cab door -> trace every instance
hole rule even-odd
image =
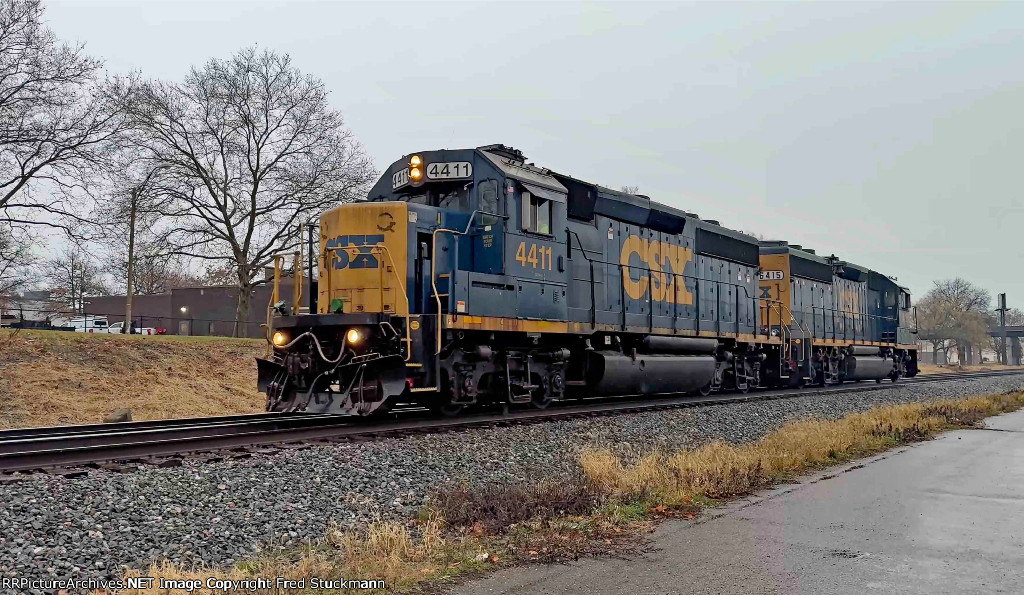
[[[505,214],[501,204],[505,201],[499,200],[499,190],[497,180],[489,179],[478,183],[476,188],[477,200],[477,213],[473,221],[472,237],[473,245],[473,270],[480,273],[493,274],[503,274],[504,234],[505,221],[500,217]]]

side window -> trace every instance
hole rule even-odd
[[[551,235],[551,201],[535,196],[528,192],[522,192],[522,229],[529,232],[545,234]]]
[[[500,215],[497,194],[497,182],[494,180],[486,180],[479,185],[479,210],[482,212]],[[492,216],[478,215],[480,223],[484,225],[488,225],[496,223],[497,219]]]
[[[536,215],[535,219],[536,223],[536,232],[544,234],[551,234],[551,201],[546,199],[542,199],[535,196],[532,199],[532,207]]]

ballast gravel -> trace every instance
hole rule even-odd
[[[118,578],[125,567],[144,569],[149,562],[166,559],[185,565],[227,566],[272,548],[296,546],[322,537],[331,518],[342,526],[357,527],[378,519],[406,519],[416,514],[431,487],[446,482],[523,482],[564,478],[578,472],[577,454],[586,446],[610,447],[628,458],[657,448],[668,451],[696,446],[715,439],[736,442],[753,441],[788,421],[810,417],[834,418],[882,404],[911,402],[1024,389],[1024,375],[897,386],[891,389],[808,395],[789,399],[587,418],[519,426],[489,428],[296,449],[207,463],[187,459],[181,467],[144,469],[129,473],[95,470],[78,479],[39,475],[0,486],[0,578]]]

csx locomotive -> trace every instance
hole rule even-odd
[[[267,394],[267,410],[371,415],[398,403],[418,403],[450,416],[476,405],[532,404],[540,409],[566,397],[749,390],[754,387],[795,386],[914,376],[918,368],[909,291],[883,274],[785,242],[765,242],[642,196],[617,191],[527,163],[521,151],[499,144],[472,149],[419,151],[394,162],[363,201],[336,207],[319,218],[319,278],[307,313],[296,304],[278,303],[268,325],[273,354],[259,361],[259,388]]]

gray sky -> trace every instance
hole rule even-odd
[[[538,165],[610,186],[635,185],[654,199],[742,229],[801,244],[894,275],[920,298],[935,279],[961,275],[995,292],[1008,291],[1011,305],[1024,305],[1024,4],[714,3],[404,3],[112,2],[49,0],[47,19],[59,37],[81,41],[115,73],[136,69],[151,77],[181,79],[188,67],[252,44],[290,53],[300,68],[325,80],[348,123],[381,168],[409,151],[504,142],[520,149]]]

